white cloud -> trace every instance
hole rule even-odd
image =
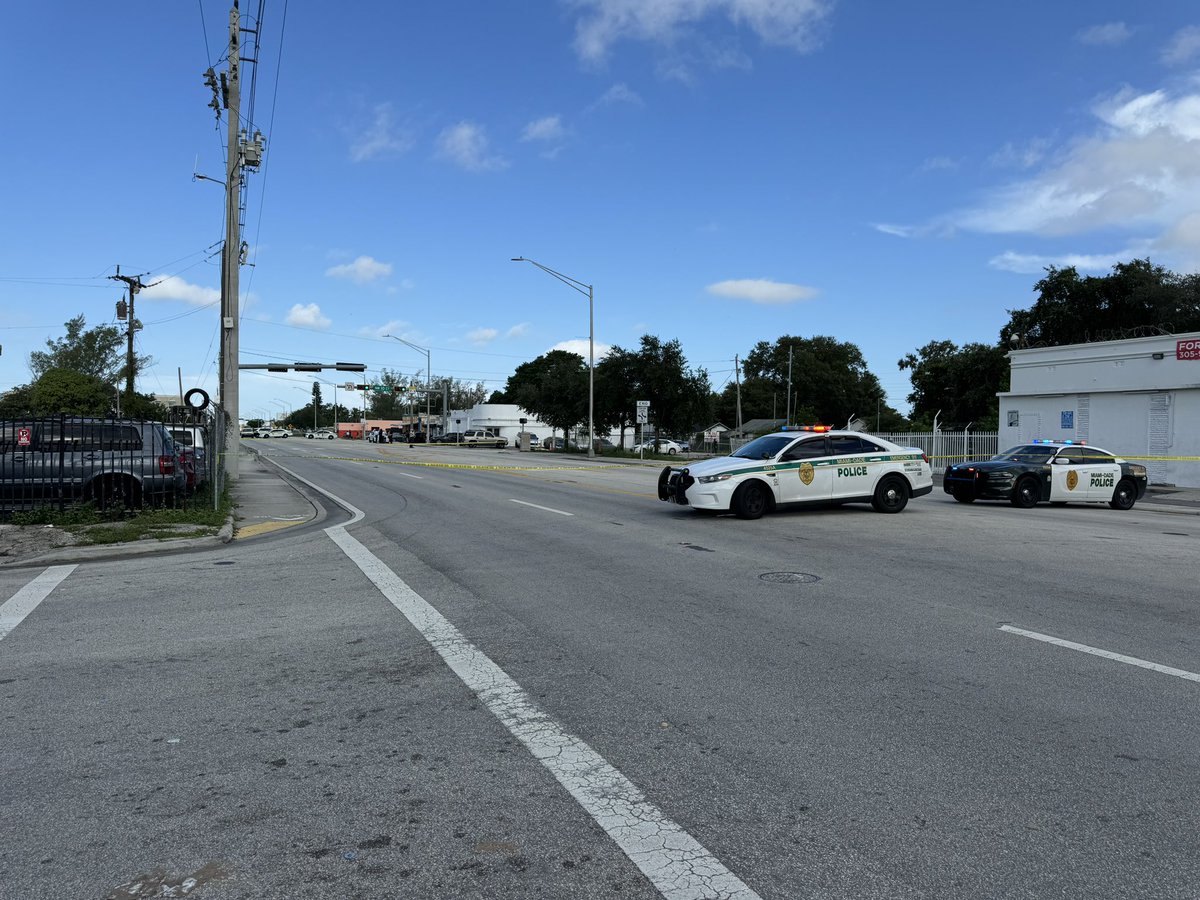
[[[731,299],[747,300],[756,304],[769,305],[781,305],[815,298],[819,292],[814,288],[801,285],[760,279],[743,279],[741,280],[729,280],[709,285],[706,290],[711,294]]]
[[[1073,267],[1084,272],[1109,272],[1116,263],[1134,258],[1137,254],[1130,251],[1113,254],[1066,254],[1055,256],[1032,254],[1022,254],[1011,251],[1007,251],[989,260],[989,265],[997,269],[1024,274],[1040,274],[1050,265],[1060,268]]]
[[[898,237],[907,238],[913,236],[916,230],[910,226],[904,226],[881,223],[877,223],[872,226],[882,233]]]
[[[989,157],[988,164],[998,168],[1008,168],[1029,169],[1038,164],[1045,156],[1050,147],[1050,140],[1039,138],[1018,144],[1009,141]]]
[[[549,348],[547,352],[559,350],[577,354],[587,363],[589,356],[589,341],[585,339],[571,339],[560,342]],[[612,349],[611,345],[598,342],[594,342],[594,357],[597,362],[607,355]]]
[[[1162,61],[1170,65],[1179,65],[1187,63],[1200,52],[1200,26],[1190,26],[1182,29],[1175,34],[1162,52]]]
[[[531,324],[527,322],[523,322],[512,326],[507,331],[505,336],[510,339],[525,336],[528,331]]]
[[[437,140],[438,155],[471,172],[494,171],[508,167],[508,161],[490,152],[489,141],[482,125],[464,121],[444,130]]]
[[[470,332],[466,336],[467,340],[476,345],[486,345],[496,338],[499,333],[495,328],[477,328]]]
[[[319,305],[315,303],[304,304],[296,304],[292,306],[285,320],[287,324],[318,329],[328,328],[332,324],[331,320],[322,314]]]
[[[382,263],[369,256],[360,256],[350,263],[331,267],[325,271],[325,275],[330,277],[347,279],[359,284],[364,284],[391,275],[394,267],[389,263]]]
[[[1076,41],[1084,45],[1097,46],[1114,46],[1124,43],[1133,33],[1124,22],[1111,22],[1113,23],[1098,24],[1080,30],[1075,36]]]
[[[1074,141],[1056,155],[1053,164],[1023,180],[1015,181],[989,192],[978,205],[947,217],[944,224],[984,233],[1024,233],[1045,236],[1077,235],[1103,229],[1150,232],[1147,245],[1169,249],[1169,242],[1152,236],[1155,229],[1166,235],[1200,207],[1200,93],[1174,94],[1166,90],[1140,93],[1127,89],[1097,104],[1093,110],[1098,123],[1093,134]]]
[[[597,108],[620,104],[629,104],[635,106],[644,106],[644,102],[641,97],[624,83],[617,83],[612,86],[587,109],[591,111]]]
[[[521,137],[521,141],[539,141],[554,142],[563,140],[567,134],[558,115],[544,117],[530,122],[525,126]]]
[[[375,106],[372,112],[372,121],[366,126],[351,140],[350,155],[353,162],[360,162],[372,159],[399,155],[411,149],[415,142],[410,135],[401,132],[395,122],[391,104],[383,103]]]
[[[747,28],[767,44],[787,47],[801,52],[813,49],[819,42],[819,26],[832,7],[830,0],[572,0],[573,5],[583,11],[576,27],[575,49],[582,59],[592,63],[603,61],[612,45],[624,39],[637,40],[677,46],[690,27],[710,17],[725,16],[735,28]]]
[[[925,160],[920,167],[919,171],[923,172],[949,171],[958,169],[960,164],[958,161],[946,156],[935,156]]]
[[[166,301],[181,301],[196,306],[207,306],[220,301],[220,290],[216,288],[207,288],[192,284],[177,276],[160,276],[146,279],[147,287],[138,293],[138,298]]]

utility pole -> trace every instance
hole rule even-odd
[[[222,257],[220,372],[220,402],[226,417],[226,448],[234,448],[239,437],[239,267],[245,261],[240,226],[244,168],[258,168],[262,163],[263,141],[262,134],[256,131],[252,140],[247,140],[246,131],[241,128],[241,56],[240,35],[243,30],[256,35],[255,46],[258,45],[256,29],[241,29],[238,2],[234,0],[229,19],[228,70],[220,75],[220,86],[211,68],[205,72],[205,82],[214,92],[213,106],[219,115],[222,104],[227,112],[228,128],[225,191],[226,233]],[[225,454],[224,467],[227,477],[236,479],[239,467],[237,452],[230,451]]]
[[[786,411],[786,424],[790,426],[792,409],[791,405],[792,397],[792,390],[791,392],[792,379],[793,347],[789,345],[789,358],[788,371],[787,394],[785,403]]]
[[[119,264],[114,275],[110,279],[124,282],[128,286],[129,298],[127,312],[128,317],[127,344],[126,386],[127,403],[133,399],[135,368],[134,337],[135,333],[134,303],[136,294],[144,287],[139,276],[121,276]]]
[[[740,436],[742,428],[742,413],[740,391],[740,379],[739,360],[737,355],[735,355],[735,372],[736,394],[737,399],[736,408],[736,428]]]
[[[220,402],[226,417],[225,448],[236,448],[239,437],[238,427],[239,415],[238,379],[239,344],[238,340],[240,236],[239,210],[242,174],[242,163],[239,142],[240,108],[240,17],[236,0],[229,17],[228,73],[222,79],[228,124],[228,139],[226,181],[226,234],[222,256]],[[227,452],[224,460],[227,477],[236,478],[239,470],[237,451]]]

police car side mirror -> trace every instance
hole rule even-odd
[[[1055,458],[1054,463],[1057,465],[1070,465],[1072,461],[1069,459],[1061,456]]]

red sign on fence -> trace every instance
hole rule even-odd
[[[17,445],[22,447],[31,446],[31,429],[27,427],[22,427],[17,429]]]
[[[1189,340],[1181,340],[1177,341],[1176,356],[1178,360],[1200,360],[1200,340],[1194,339]]]

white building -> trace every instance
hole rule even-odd
[[[1200,487],[1200,332],[1010,351],[1010,392],[1000,394],[1000,447],[1006,447],[1038,438],[1084,440],[1147,466],[1150,483]]]
[[[540,438],[547,438],[551,436],[551,427],[538,419],[515,404],[497,403],[480,403],[468,410],[452,410],[446,420],[444,431],[462,433],[468,430],[493,430],[497,435],[508,438],[510,445],[515,444],[516,435],[523,430],[535,434]],[[520,421],[523,418],[527,420],[523,426]]]

